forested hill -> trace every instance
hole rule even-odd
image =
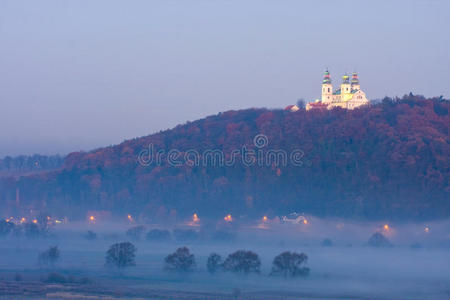
[[[450,147],[449,143],[450,107],[449,101],[440,98],[428,99],[411,95],[400,99],[385,98],[380,104],[355,110],[307,111],[287,112],[282,110],[252,109],[230,111],[178,126],[170,130],[126,141],[119,145],[98,149],[90,152],[69,154],[62,169],[14,179],[2,179],[0,190],[0,206],[15,211],[22,209],[44,210],[56,214],[68,213],[72,217],[84,217],[87,210],[108,210],[118,214],[126,212],[164,219],[188,216],[194,212],[205,216],[218,217],[227,213],[252,216],[287,214],[293,211],[323,216],[335,216],[368,219],[398,219],[441,218],[450,216],[450,190],[449,185]],[[287,154],[287,162],[273,158]],[[255,151],[248,160],[243,151]],[[268,160],[258,161],[259,154]],[[224,162],[219,161],[222,152]]]

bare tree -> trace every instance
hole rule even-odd
[[[54,267],[54,266],[57,262],[59,259],[60,255],[60,251],[57,246],[52,246],[54,247],[49,247],[49,249],[39,254],[38,260],[40,264],[49,266]]]
[[[307,262],[308,257],[306,254],[286,251],[280,254],[274,258],[272,268],[271,275],[277,275],[287,277],[308,276],[311,269],[301,266]]]
[[[182,247],[180,248],[179,248],[173,253],[169,255],[165,258],[165,268],[168,270],[176,271],[181,272],[188,272],[193,270],[196,265],[195,259],[194,255],[190,253],[189,249],[186,247]]]
[[[128,242],[124,242],[118,243],[112,245],[106,253],[105,262],[105,266],[112,266],[117,267],[120,271],[127,267],[135,266],[135,254],[137,249],[132,243]]]
[[[220,263],[222,259],[220,255],[216,253],[211,253],[208,258],[207,261],[207,266],[208,272],[212,274],[216,272],[221,266]]]
[[[241,273],[246,274],[253,273],[260,273],[261,262],[259,256],[255,253],[251,251],[239,250],[229,255],[224,262],[222,266],[223,266],[224,270],[236,273]]]
[[[298,107],[304,109],[306,105],[305,103],[307,102],[302,98],[301,98],[299,99],[298,99],[296,104],[297,106]]]

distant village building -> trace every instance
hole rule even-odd
[[[308,224],[308,220],[306,219],[304,215],[299,214],[295,212],[286,216],[282,216],[281,220],[283,223],[300,224]]]
[[[361,90],[357,73],[353,73],[351,78],[347,75],[342,76],[343,81],[340,86],[340,88],[334,91],[332,85],[329,71],[326,69],[322,84],[322,93],[321,100],[317,100],[306,105],[306,110],[315,109],[331,109],[337,107],[348,109],[354,109],[354,108],[369,104],[369,100],[367,98],[365,93]]]
[[[286,107],[285,110],[286,111],[295,112],[299,110],[300,108],[296,105],[290,105]]]

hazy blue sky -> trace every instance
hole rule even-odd
[[[358,70],[362,87],[371,99],[386,96],[400,96],[410,91],[429,96],[443,95],[450,98],[450,1],[312,1],[193,1],[67,1],[0,1],[0,156],[39,153],[64,153],[118,143],[126,139],[148,134],[225,110],[253,107],[283,107],[301,98],[311,100],[319,97],[323,71],[328,66],[335,83],[339,83],[342,73]]]

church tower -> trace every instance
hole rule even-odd
[[[346,73],[344,76],[342,76],[343,81],[341,85],[341,100],[346,101],[350,99],[352,97],[351,92],[351,86],[350,82],[349,77]]]
[[[332,95],[333,91],[331,81],[330,74],[328,70],[329,69],[327,69],[324,74],[324,76],[322,84],[322,95],[321,99],[323,103],[331,103],[332,101]]]
[[[354,90],[360,90],[360,86],[358,76],[356,72],[353,72],[352,74],[351,85],[351,89]]]

